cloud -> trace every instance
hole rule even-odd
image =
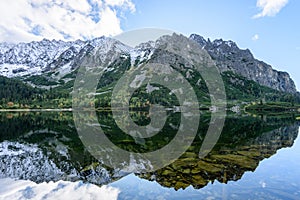
[[[288,0],[257,0],[257,4],[256,5],[260,10],[261,8],[261,12],[253,16],[253,18],[258,18],[268,16],[274,16],[278,13],[279,13],[282,8],[288,3]]]
[[[257,41],[259,39],[259,35],[257,34],[255,34],[252,38],[253,41]]]
[[[105,0],[105,2],[107,5],[121,7],[121,6],[125,6],[127,8],[132,12],[135,12],[135,5],[129,0]]]
[[[115,35],[122,32],[120,24],[120,15],[123,16],[124,12],[135,12],[135,5],[129,0],[54,0],[50,1],[46,0],[15,0],[11,1],[0,1],[0,42],[18,42],[22,41],[26,42],[34,40],[41,40],[42,38],[70,40],[79,39],[88,39],[104,35],[108,36]]]

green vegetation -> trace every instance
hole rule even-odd
[[[14,79],[10,79],[5,77],[0,76],[0,108],[10,107],[15,108],[16,104],[20,104],[20,107],[27,107],[36,99],[42,98],[41,97],[41,95],[44,91],[45,90],[34,88],[31,86],[23,83],[22,81]]]
[[[31,108],[71,108],[72,104],[71,93],[78,70],[75,70],[70,73],[58,78],[58,74],[51,72],[41,75],[25,77],[21,78],[21,80],[12,78],[0,77],[0,109]],[[238,105],[243,108],[246,105],[247,112],[294,112],[298,110],[300,103],[300,95],[281,92],[261,85],[231,72],[223,72],[221,75],[224,83],[227,99],[228,108]],[[130,57],[124,57],[119,60],[112,63],[104,73],[99,82],[95,98],[93,102],[79,102],[84,104],[101,109],[109,110],[111,105],[111,99],[112,91],[116,83],[130,67]],[[138,110],[148,109],[150,104],[160,104],[166,107],[178,106],[179,103],[175,95],[167,88],[157,84],[150,84],[157,89],[149,93],[144,85],[135,91],[132,96],[130,102],[131,109]],[[201,75],[198,71],[188,68],[183,67],[177,68],[173,66],[175,70],[182,74],[194,89],[199,101],[200,109],[208,109],[210,106],[210,97],[208,89]],[[87,101],[92,101],[88,98]]]
[[[300,105],[295,106],[294,104],[283,102],[269,102],[264,104],[262,103],[254,103],[247,106],[245,108],[246,111],[254,113],[274,113],[283,112],[287,113],[292,112],[297,112],[300,107]]]
[[[49,76],[52,74],[50,73],[46,74],[45,75],[45,76],[38,75],[30,76],[24,80],[27,82],[29,82],[34,85],[43,86],[53,86],[58,85],[58,82],[55,81],[50,79]]]
[[[31,86],[32,85],[27,84],[20,80],[11,78],[8,78],[0,76],[0,109],[18,109],[41,108],[64,108],[71,107],[71,99],[69,94],[70,90],[53,89],[51,86],[50,89],[43,89]]]

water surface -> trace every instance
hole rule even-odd
[[[209,154],[203,158],[199,158],[199,151],[206,133],[210,119],[209,113],[202,113],[197,136],[184,154],[179,158],[165,167],[152,172],[139,171],[135,173],[124,172],[120,168],[107,166],[94,157],[83,144],[76,130],[71,112],[1,112],[0,117],[0,178],[3,183],[11,178],[19,180],[29,180],[39,185],[26,185],[34,191],[31,196],[35,197],[37,189],[35,187],[53,181],[59,183],[54,188],[60,185],[79,184],[75,187],[88,184],[97,185],[100,191],[105,187],[116,189],[118,199],[300,199],[300,178],[299,165],[300,140],[298,136],[299,124],[293,115],[269,116],[257,116],[253,117],[245,114],[227,116],[224,128],[217,143]],[[175,136],[180,124],[180,118],[177,113],[169,113],[167,122],[161,132],[153,137],[147,139],[142,142],[122,132],[115,123],[111,113],[107,112],[97,113],[99,123],[105,134],[115,145],[129,152],[150,152],[169,144]],[[131,117],[138,125],[145,125],[151,121],[147,112],[132,112]],[[7,191],[0,191],[0,195],[7,197]],[[54,191],[64,191],[63,187],[56,190]],[[14,194],[23,191],[24,190],[16,190]]]

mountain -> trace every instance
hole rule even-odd
[[[215,60],[217,66],[221,72],[227,71],[231,71],[242,76],[254,81],[262,85],[281,91],[292,93],[296,93],[297,91],[294,82],[290,77],[288,73],[274,70],[271,66],[265,63],[254,58],[252,54],[249,49],[243,50],[238,47],[235,42],[229,41],[224,41],[221,39],[214,40],[212,43],[208,38],[207,42],[202,36],[196,34],[192,34],[189,38],[195,41],[204,49],[209,53],[213,60]]]
[[[0,43],[0,75],[8,77],[15,77],[29,75],[39,75],[43,73],[48,72],[54,69],[64,71],[76,68],[76,62],[88,52],[97,47],[109,47],[109,43],[113,42],[113,39],[103,37],[102,37],[86,41],[77,40],[72,42],[68,42],[52,40],[52,41],[45,39],[38,42],[23,43],[15,44]],[[256,82],[260,84],[283,92],[296,93],[297,91],[294,83],[288,73],[274,70],[271,66],[254,58],[249,49],[244,50],[240,49],[233,41],[224,41],[220,39],[212,41],[206,40],[201,36],[196,34],[192,34],[189,39],[196,41],[202,48],[206,50],[215,62],[221,72],[227,71],[231,71]],[[142,52],[151,52],[153,49],[153,42],[151,43],[146,43],[131,54],[132,58],[136,58],[141,55]]]
[[[36,42],[14,44],[0,43],[0,75],[6,83],[10,82],[15,87],[21,83],[27,84],[21,88],[33,87],[44,91],[32,92],[35,96],[25,102],[30,104],[49,105],[51,100],[57,103],[57,99],[65,98],[64,103],[60,102],[60,106],[70,106],[69,94],[72,90],[79,67],[86,64],[86,59],[92,57],[90,71],[96,66],[104,73],[98,85],[97,93],[101,100],[99,106],[109,106],[111,90],[122,76],[132,67],[144,67],[144,63],[159,63],[168,65],[188,80],[195,90],[200,102],[209,102],[211,98],[205,81],[197,69],[199,62],[187,61],[182,55],[182,48],[186,46],[191,47],[190,51],[195,55],[196,60],[204,59],[210,62],[215,62],[221,74],[225,87],[228,100],[238,100],[247,102],[259,99],[264,99],[271,101],[298,102],[293,97],[300,99],[294,84],[288,73],[276,71],[269,65],[254,58],[249,50],[242,50],[232,41],[215,40],[213,42],[193,33],[189,39],[181,35],[174,34],[170,36],[163,36],[157,40],[143,43],[135,47],[130,47],[112,38],[102,37],[84,41],[79,40],[67,42],[46,39]],[[162,87],[158,87],[155,97],[151,97],[145,88],[136,91],[135,94],[148,98],[152,101],[157,102],[157,96],[163,97],[162,103],[170,106],[170,102],[177,103],[173,98],[165,98],[171,91]],[[16,101],[9,95],[10,91],[4,88],[8,85],[3,85],[0,90],[2,107],[9,101]],[[4,77],[12,80],[8,82]],[[151,84],[149,87],[157,88]],[[141,105],[146,105],[146,100]]]

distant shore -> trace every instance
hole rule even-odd
[[[68,108],[56,109],[47,109],[43,108],[41,109],[0,109],[0,112],[38,112],[36,111],[43,112],[59,111],[62,112],[68,112],[73,110],[72,108]]]

